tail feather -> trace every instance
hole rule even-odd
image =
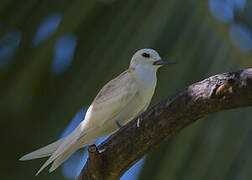
[[[82,124],[80,124],[72,133],[65,137],[55,142],[35,151],[28,154],[20,158],[21,161],[27,160],[50,156],[49,158],[43,165],[36,174],[36,176],[44,169],[50,164],[53,162],[52,166],[49,171],[50,172],[54,171],[54,170],[62,164],[67,158],[77,150],[85,145],[89,144],[91,140],[95,139],[94,138],[91,133],[91,136],[85,136],[93,129],[91,128],[85,128],[85,132],[84,134],[84,129]]]
[[[92,134],[87,135],[87,133],[83,133],[83,135],[81,137],[81,141],[77,137],[76,141],[78,141],[78,143],[76,142],[67,149],[59,156],[55,159],[50,169],[49,168],[49,172],[51,172],[58,168],[63,162],[67,159],[77,150],[82,147],[84,147],[89,144],[93,141],[94,141],[94,136],[93,138]]]
[[[63,141],[63,139],[59,139],[59,140],[53,143],[39,149],[35,151],[25,155],[20,158],[19,160],[23,161],[28,160],[40,158],[46,157],[52,155],[55,150],[56,152],[56,150],[60,145]]]
[[[54,161],[56,161],[50,170],[51,173],[54,170],[63,163],[63,161],[69,157],[73,152],[79,148],[80,148],[77,142],[75,141],[77,141],[79,137],[76,133],[71,133],[73,134],[68,135],[60,145],[53,153],[50,157],[43,165],[36,174],[36,176],[45,168]],[[60,159],[57,161],[58,157]]]
[[[55,159],[50,169],[49,170],[50,173],[56,169],[67,159],[77,150],[80,149],[78,148],[80,147],[75,145],[71,147],[57,158]]]

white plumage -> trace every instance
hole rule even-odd
[[[50,156],[49,158],[36,174],[37,175],[46,167],[50,164],[53,163],[49,171],[51,172],[61,165],[71,154],[80,148],[88,145],[98,138],[114,133],[116,131],[122,126],[147,109],[155,90],[156,84],[156,72],[159,67],[167,63],[161,59],[158,53],[151,49],[142,49],[135,53],[131,60],[129,68],[117,77],[106,84],[100,91],[92,103],[87,112],[85,118],[71,134],[55,142],[22,157],[20,160],[28,160]]]

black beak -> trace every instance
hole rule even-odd
[[[174,62],[168,62],[162,59],[161,59],[159,60],[158,60],[154,62],[153,61],[153,65],[160,65],[173,64],[177,64]]]

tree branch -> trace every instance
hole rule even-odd
[[[79,177],[79,180],[99,179],[108,180],[118,179],[133,165],[145,155],[154,147],[159,145],[164,141],[172,137],[185,127],[199,119],[208,115],[208,114],[229,109],[241,107],[252,106],[252,68],[248,69],[242,70],[236,72],[226,73],[215,75],[204,80],[191,85],[188,87],[178,92],[162,101],[133,120],[114,134],[107,140],[97,147],[93,145],[89,147],[89,158]]]

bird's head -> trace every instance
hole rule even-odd
[[[140,49],[142,50],[138,50],[133,56],[130,63],[130,67],[144,66],[152,68],[156,70],[160,67],[167,64],[173,64],[175,63],[168,62],[162,59],[156,51],[152,49]]]

